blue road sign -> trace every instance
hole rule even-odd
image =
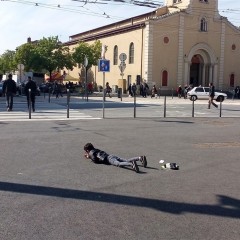
[[[110,72],[110,60],[100,59],[98,63],[98,71],[101,72]]]

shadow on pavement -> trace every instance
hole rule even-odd
[[[181,214],[186,212],[191,213],[195,213],[205,215],[218,216],[232,218],[240,218],[240,200],[221,195],[217,195],[219,203],[218,205],[210,205],[187,203],[182,203],[162,200],[128,196],[112,194],[108,193],[94,192],[78,190],[57,188],[54,187],[38,186],[23,184],[16,183],[0,182],[0,191],[14,192],[18,193],[40,195],[54,197],[65,198],[108,203],[124,205],[149,208],[159,211],[166,212],[173,214]]]

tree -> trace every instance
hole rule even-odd
[[[15,51],[9,50],[6,51],[1,55],[0,60],[0,69],[3,74],[5,74],[7,72],[12,72],[16,70],[17,69],[17,65],[15,61]]]
[[[36,54],[36,50],[35,52],[36,45],[35,45],[32,43],[26,43],[17,48],[17,49],[15,57],[15,62],[19,64],[19,63],[23,64],[26,71],[30,71],[37,68],[35,67],[38,66],[38,57]]]
[[[69,48],[69,47],[64,46],[58,41],[58,37],[50,37],[46,38],[40,39],[35,48],[35,53],[37,57],[35,62],[38,62],[38,67],[36,64],[34,67],[35,69],[40,67],[48,71],[50,75],[50,81],[52,80],[51,77],[53,71],[65,68],[68,69],[72,70],[74,65],[74,62],[70,53]]]
[[[72,56],[75,62],[80,65],[84,65],[84,63],[85,55],[88,59],[88,64],[87,69],[91,68],[94,64],[96,66],[98,63],[99,58],[100,60],[101,54],[102,43],[98,40],[97,40],[92,44],[91,45],[89,44],[84,42],[80,42],[78,46],[75,48],[73,53]]]

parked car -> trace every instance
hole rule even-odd
[[[49,93],[49,91],[52,92],[52,84],[48,83],[43,83],[39,86],[40,92],[45,93]]]
[[[190,90],[187,94],[188,98],[192,101],[194,101],[198,99],[208,99],[209,97],[209,87],[194,87],[194,88]],[[222,92],[215,91],[215,95],[214,100],[219,101],[217,102],[222,102],[223,100],[227,98],[227,94],[226,94]]]

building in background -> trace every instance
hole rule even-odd
[[[209,82],[213,82],[216,88],[226,90],[235,86],[240,85],[240,30],[228,21],[226,17],[220,16],[218,9],[218,0],[165,0],[165,6],[154,11],[99,28],[71,36],[69,42],[63,43],[73,49],[80,40],[92,44],[95,40],[100,40],[102,44],[107,45],[108,49],[105,55],[106,59],[110,60],[110,72],[105,74],[106,82],[109,82],[111,86],[117,85],[125,90],[130,83],[136,83],[147,82],[149,86],[156,85],[156,87],[168,91],[175,89],[180,85],[204,86],[208,86]],[[103,82],[102,72],[98,72],[98,67],[94,66],[88,72],[89,77],[88,80],[102,86]],[[119,57],[121,53],[125,53],[127,57],[124,62],[126,65],[122,76],[120,70],[123,63]],[[68,73],[77,78],[82,71],[78,67]]]

